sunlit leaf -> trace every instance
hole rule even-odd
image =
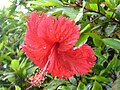
[[[1,50],[4,44],[3,42],[1,43],[0,44],[0,50]]]
[[[93,86],[92,90],[103,90],[101,85],[100,85],[96,80],[93,85]]]
[[[88,4],[90,5],[90,9],[94,10],[98,10],[98,5],[96,4]]]
[[[56,89],[59,90],[70,90],[70,88],[66,86],[60,86]]]
[[[13,78],[14,76],[14,74],[10,74],[6,76],[1,80],[5,80],[9,78]]]
[[[60,7],[60,8],[55,8],[48,12],[48,14],[50,14],[50,15],[57,15],[58,14],[59,15],[59,13],[61,13],[60,16],[61,14],[64,14],[70,17],[70,19],[75,19],[78,13],[78,10],[76,10],[72,8],[68,8],[68,7]],[[61,12],[62,12],[62,13]],[[73,12],[74,12],[74,13]]]
[[[15,90],[21,90],[21,88],[19,86],[15,85]]]
[[[86,42],[88,38],[90,36],[86,34],[82,34],[78,40],[75,46],[79,46],[80,45],[86,43]]]
[[[28,3],[35,4],[41,6],[62,6],[62,3],[58,0],[42,0],[38,1],[28,1]]]
[[[81,82],[79,82],[77,89],[78,90],[86,90],[86,88],[85,84],[84,84]]]
[[[102,76],[92,76],[94,77],[90,77],[90,79],[96,80],[100,82],[108,83],[110,80],[109,79]]]
[[[12,60],[11,62],[11,66],[13,70],[17,70],[19,66],[19,61],[17,60]]]
[[[83,15],[83,11],[86,3],[87,2],[83,1],[83,7],[79,10],[78,14],[75,19],[75,23],[76,22],[82,19]]]
[[[113,38],[106,38],[102,39],[103,42],[110,47],[116,49],[120,49],[120,40]]]

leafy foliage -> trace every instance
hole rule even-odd
[[[30,86],[25,80],[25,79],[28,75],[32,75],[34,71],[36,71],[37,67],[29,60],[28,59],[20,49],[20,45],[22,44],[23,39],[26,28],[26,20],[30,12],[34,10],[41,11],[46,13],[50,15],[53,15],[57,17],[61,15],[62,15],[69,18],[73,20],[75,20],[76,24],[81,26],[81,35],[77,43],[76,42],[76,46],[79,46],[80,44],[87,43],[94,48],[95,56],[96,54],[97,60],[95,66],[92,68],[93,72],[88,74],[89,75],[76,75],[68,80],[63,80],[59,79],[56,77],[54,78],[50,75],[46,75],[46,79],[44,83],[43,83],[41,87],[33,87],[32,90],[37,90],[41,89],[50,90],[56,90],[54,89],[61,90],[111,90],[111,89],[115,90],[119,90],[120,74],[120,1],[118,0],[10,0],[12,1],[12,5],[8,8],[3,8],[0,12],[0,90],[26,90],[24,89]]]

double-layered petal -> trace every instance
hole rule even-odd
[[[53,76],[57,76],[60,78],[67,78],[71,77],[75,74],[85,74],[92,71],[90,69],[94,64],[94,62],[96,59],[94,55],[94,53],[91,47],[86,44],[84,44],[78,47],[74,47],[74,46],[78,39],[80,35],[79,31],[80,27],[74,24],[76,23],[72,20],[70,20],[62,16],[59,16],[57,20],[54,16],[49,16],[45,14],[38,15],[35,10],[34,12],[32,12],[27,23],[28,27],[26,32],[25,35],[25,39],[23,44],[22,45],[22,49],[26,54],[28,57],[32,59],[32,61],[44,71],[53,75]]]

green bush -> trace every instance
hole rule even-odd
[[[24,38],[24,34],[26,30],[26,20],[31,12],[35,10],[40,11],[41,11],[50,15],[58,17],[58,16],[62,15],[69,18],[73,20],[75,20],[76,24],[81,26],[81,34],[80,38],[76,44],[77,47],[81,44],[86,43],[93,47],[97,59],[96,63],[92,69],[93,73],[85,75],[76,75],[68,80],[62,80],[56,77],[54,78],[50,75],[46,75],[46,79],[44,83],[39,87],[32,87],[32,89],[30,90],[43,90],[41,89],[48,90],[113,90],[119,90],[120,86],[119,87],[120,79],[120,25],[120,1],[118,0],[12,0],[12,5],[8,8],[3,8],[0,12],[0,90],[24,90],[31,85],[29,83],[25,81],[27,75],[31,75],[36,71],[37,67],[37,66],[32,63],[25,55],[21,50],[20,46],[22,43]]]

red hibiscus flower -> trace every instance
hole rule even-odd
[[[70,20],[62,16],[59,16],[57,20],[54,16],[49,16],[45,14],[38,15],[36,12],[37,11],[35,11],[30,14],[29,19],[27,22],[28,27],[26,32],[25,37],[24,44],[22,44],[22,50],[26,53],[27,57],[31,58],[32,60],[42,71],[37,73],[33,78],[34,84],[32,81],[31,83],[35,85],[38,84],[38,83],[40,79],[44,79],[43,75],[45,74],[43,73],[49,73],[53,76],[56,76],[60,78],[69,78],[73,76],[75,74],[86,74],[89,72],[91,72],[90,68],[94,65],[94,62],[96,59],[94,55],[94,53],[91,47],[86,44],[84,44],[78,47],[74,47],[75,43],[76,43],[78,38],[79,38],[80,34],[79,30],[80,30],[79,26],[75,25],[75,22],[72,20]],[[34,78],[37,77],[37,79]]]

